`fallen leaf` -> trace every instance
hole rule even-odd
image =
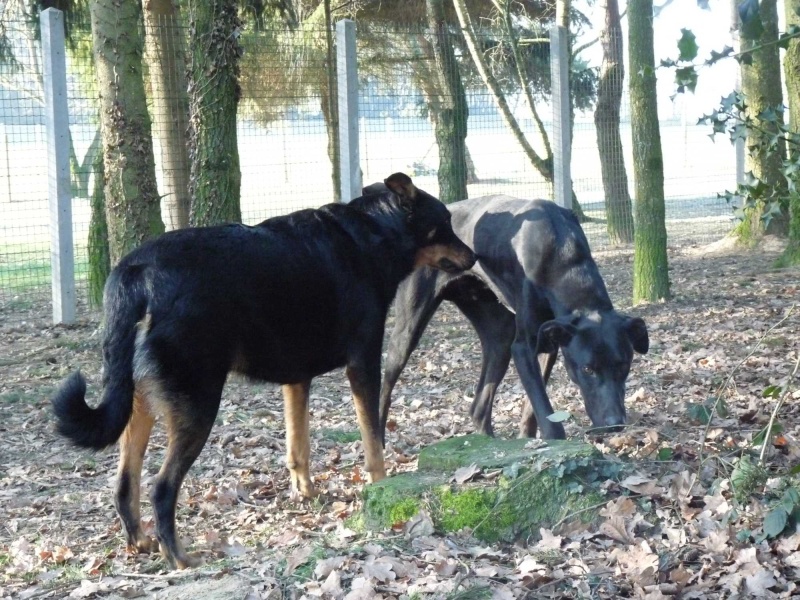
[[[459,484],[462,484],[472,479],[481,473],[481,468],[477,464],[473,463],[471,465],[457,469],[451,481],[454,481]]]

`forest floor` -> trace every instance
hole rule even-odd
[[[177,518],[178,532],[206,564],[186,572],[170,572],[160,556],[127,553],[112,499],[117,451],[92,454],[73,449],[54,434],[48,399],[60,380],[78,367],[86,374],[92,398],[99,392],[99,315],[92,315],[69,327],[49,325],[50,310],[46,302],[12,302],[0,310],[0,598],[133,597],[190,598],[586,598],[777,598],[800,594],[800,534],[792,521],[800,501],[787,490],[800,459],[800,393],[795,379],[784,396],[769,386],[787,386],[800,355],[800,269],[773,269],[779,248],[766,246],[750,252],[723,244],[669,252],[672,301],[630,308],[632,254],[601,254],[596,257],[618,310],[645,318],[651,339],[650,353],[636,357],[629,377],[627,403],[631,425],[622,433],[602,438],[586,434],[588,420],[577,391],[559,364],[550,383],[552,405],[575,416],[566,423],[568,435],[636,463],[637,478],[603,484],[610,496],[599,524],[536,531],[516,544],[486,546],[469,533],[412,535],[401,528],[370,534],[351,529],[348,517],[359,511],[363,458],[347,381],[340,370],[316,379],[311,391],[312,473],[323,494],[311,503],[289,499],[280,387],[233,380],[226,387],[216,427],[183,486]],[[481,346],[464,317],[448,304],[437,313],[396,388],[386,458],[390,474],[414,469],[419,449],[441,440],[473,431],[467,411],[477,379]],[[493,420],[498,437],[515,437],[524,394],[513,365],[498,393]],[[145,462],[143,482],[147,489],[162,461],[166,436],[157,424]],[[786,400],[777,415],[780,431],[762,450],[758,437],[780,399]],[[708,424],[703,404],[720,398],[720,409]],[[144,491],[145,527],[153,525]]]

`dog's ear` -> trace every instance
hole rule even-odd
[[[553,319],[542,324],[538,332],[537,339],[537,354],[557,352],[560,347],[568,345],[577,331],[576,327],[569,322],[559,319]]]
[[[384,180],[385,185],[395,193],[403,200],[413,200],[417,194],[417,189],[414,185],[410,177],[403,173],[399,172],[389,176],[389,177]]]
[[[626,316],[624,325],[625,331],[634,350],[640,354],[646,354],[649,349],[649,337],[646,325],[643,319],[638,317],[632,318]]]

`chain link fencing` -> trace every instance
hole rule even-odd
[[[336,199],[332,160],[335,124],[328,117],[335,95],[326,30],[319,28],[291,32],[284,30],[247,31],[242,35],[241,96],[237,129],[242,177],[241,200],[243,220],[249,224],[298,209],[319,206]],[[50,281],[49,213],[40,44],[33,23],[24,19],[3,23],[12,59],[0,61],[0,307],[9,311],[48,301]],[[437,73],[430,32],[423,29],[384,29],[358,25],[360,155],[364,185],[378,181],[398,170],[412,175],[418,187],[439,194],[439,153],[434,126],[442,103],[449,100]],[[731,231],[732,211],[716,193],[736,187],[735,150],[726,144],[713,144],[706,127],[690,123],[679,116],[662,119],[667,229],[671,247],[712,242]],[[552,198],[552,183],[521,146],[473,63],[461,38],[453,39],[468,110],[466,172],[468,196],[503,193],[528,198]],[[623,89],[619,151],[613,154],[599,139],[595,118],[596,70],[573,68],[574,112],[571,161],[574,198],[589,220],[583,224],[595,253],[616,247],[608,229],[606,194],[599,148],[606,148],[606,165],[625,166],[623,178],[633,196],[630,118]],[[85,39],[67,52],[75,255],[79,311],[86,310],[87,238],[90,215],[89,199],[97,181],[96,171],[101,148],[90,39]],[[546,164],[553,127],[549,102],[549,50],[545,42],[526,49],[527,76],[538,113],[532,113],[518,82],[509,39],[495,33],[479,32],[478,38],[488,65],[523,136]],[[185,121],[173,114],[158,114],[170,106],[148,68],[144,70],[153,122],[156,173],[162,195],[171,169],[188,170],[188,165],[165,155],[165,140],[176,133],[185,136]],[[183,58],[146,51],[144,64],[183,62]],[[182,49],[166,46],[163,51],[179,53]],[[176,27],[164,21],[156,27]]]

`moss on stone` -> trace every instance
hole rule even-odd
[[[484,436],[472,435],[446,440],[423,450],[419,459],[419,471],[391,477],[364,488],[364,523],[367,528],[385,528],[408,520],[421,508],[427,508],[438,530],[450,532],[470,527],[476,537],[487,542],[510,541],[536,533],[540,527],[551,527],[571,515],[584,521],[591,521],[598,513],[587,509],[602,502],[604,496],[593,485],[619,473],[621,463],[606,460],[592,445],[568,441],[550,441],[540,446],[529,444],[530,440],[499,440]],[[503,469],[503,475],[489,480],[480,479],[466,484],[452,483],[452,475],[458,468],[476,464],[486,470]]]
[[[475,536],[486,541],[494,541],[513,524],[514,514],[506,503],[502,502],[497,489],[473,487],[466,489],[452,489],[448,486],[444,486],[437,489],[435,494],[436,498],[434,514],[434,521],[443,531],[452,532],[458,531],[466,527],[472,529]]]
[[[408,497],[399,501],[390,509],[388,517],[388,523],[392,525],[405,522],[411,519],[414,515],[418,513],[421,507],[421,502],[417,499]]]

